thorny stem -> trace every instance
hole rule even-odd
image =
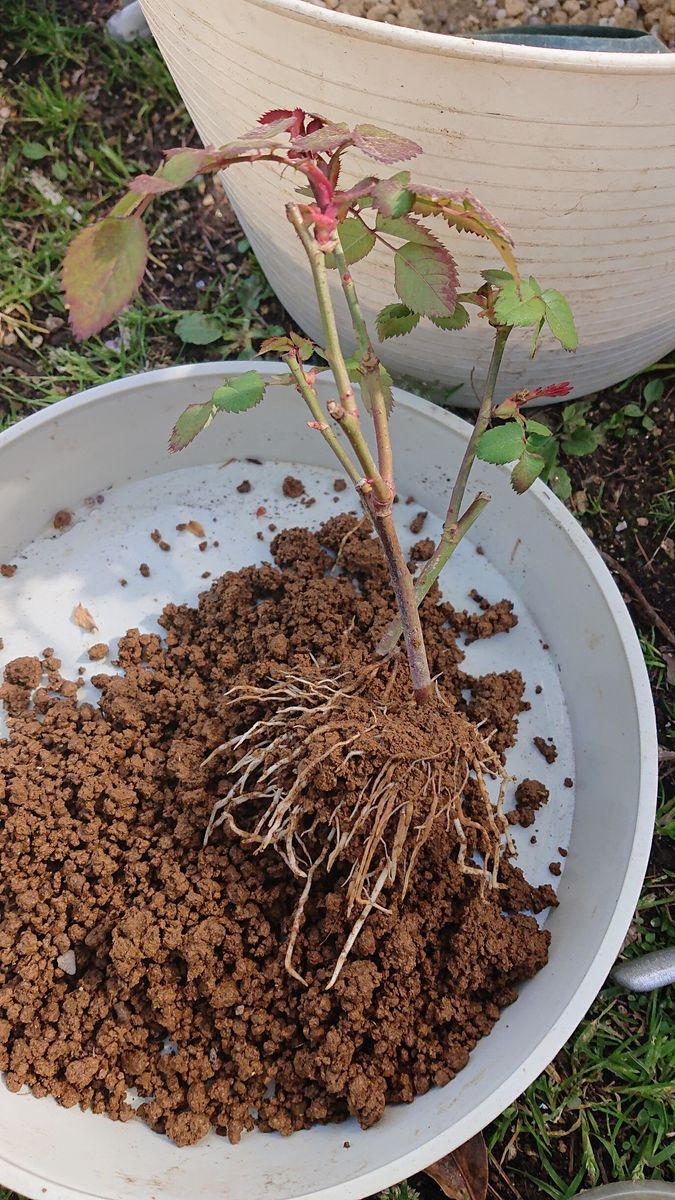
[[[357,487],[361,484],[362,476],[326,420],[315,390],[309,382],[301,365],[294,356],[288,356],[285,360],[296,382],[297,388],[307,405],[313,417],[313,427],[317,428],[343,467],[353,484]]]
[[[325,341],[325,351],[340,394],[340,400],[346,411],[358,421],[358,408],[340,344],[335,316],[330,296],[324,252],[307,228],[298,204],[289,203],[286,207],[287,216],[294,228],[304,248],[309,261],[323,325]]]
[[[336,263],[340,274],[343,291],[350,313],[359,351],[365,386],[370,403],[377,444],[379,471],[390,490],[392,499],[395,492],[393,456],[386,403],[382,387],[380,371],[380,361],[372,346],[354,283],[339,241],[334,251]]]
[[[340,395],[340,404],[328,404],[328,412],[340,425],[351,444],[363,471],[365,487],[361,487],[362,492],[371,491],[375,494],[377,505],[389,507],[393,498],[389,486],[382,477],[360,428],[360,419],[354,394],[339,339],[336,321],[328,284],[324,252],[306,227],[297,204],[289,204],[286,209],[288,218],[296,231],[306,253],[310,264],[326,342],[325,352]]]
[[[507,340],[511,331],[511,327],[498,327],[496,333],[483,396],[476,421],[467,445],[452,492],[442,534],[436,547],[415,585],[416,603],[421,603],[460,542],[489,502],[490,498],[486,493],[479,493],[470,504],[462,516],[458,516],[464,496],[470,472],[476,457],[478,442],[488,426],[496,384]],[[389,626],[378,644],[376,653],[384,658],[393,651],[403,631],[401,620],[397,618]]]

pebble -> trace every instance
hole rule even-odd
[[[398,26],[454,34],[465,34],[513,25],[530,25],[542,23],[557,25],[583,24],[652,30],[669,46],[675,47],[675,0],[476,0],[469,6],[449,0],[310,0],[317,6]]]

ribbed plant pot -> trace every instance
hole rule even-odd
[[[398,130],[421,144],[425,155],[411,164],[414,180],[451,188],[469,187],[511,229],[524,272],[565,293],[572,302],[579,327],[581,349],[572,357],[545,338],[533,364],[526,332],[511,341],[500,390],[570,379],[577,398],[628,377],[670,351],[675,342],[675,292],[670,285],[675,265],[675,55],[549,49],[427,33],[340,14],[295,0],[142,0],[143,10],[202,139],[219,145],[248,130],[268,108],[297,105],[353,124],[364,121]],[[319,335],[309,271],[283,211],[294,182],[266,167],[228,171],[225,186],[265,273],[286,308],[307,332]],[[470,371],[478,388],[486,371],[490,337],[483,321],[458,334],[442,334],[426,322],[406,340],[387,342],[381,353],[387,366],[400,375],[464,385],[452,402],[474,404]],[[380,248],[354,270],[370,318],[393,298],[389,257]],[[449,233],[465,286],[474,286],[481,269],[501,265],[485,240]],[[364,161],[349,168],[354,179],[373,169]]]
[[[447,599],[463,608],[470,590],[513,600],[520,622],[511,632],[467,648],[467,669],[478,674],[520,668],[531,708],[520,716],[520,738],[505,764],[514,777],[544,778],[552,798],[538,816],[536,844],[520,829],[519,864],[533,883],[558,883],[560,904],[546,919],[551,936],[550,960],[475,1049],[467,1066],[445,1088],[433,1088],[410,1106],[390,1106],[379,1124],[364,1132],[352,1121],[282,1136],[255,1131],[235,1146],[212,1133],[196,1147],[180,1149],[138,1121],[119,1123],[0,1088],[0,1181],[31,1200],[359,1200],[424,1168],[475,1134],[509,1105],[550,1062],[584,1015],[613,965],[634,912],[651,846],[656,787],[656,736],[650,687],[638,640],[624,603],[597,551],[564,506],[539,482],[521,498],[510,487],[508,470],[479,465],[472,487],[490,489],[493,499],[469,537],[462,542],[442,583]],[[180,456],[167,453],[167,433],[187,403],[207,401],[225,373],[221,363],[164,369],[105,384],[43,410],[0,436],[0,561],[18,565],[0,589],[0,663],[53,645],[69,678],[87,659],[88,637],[70,617],[80,602],[96,616],[98,640],[111,644],[130,627],[158,633],[157,617],[168,600],[195,604],[205,564],[213,575],[271,558],[269,547],[256,537],[269,523],[315,525],[339,511],[334,488],[335,462],[321,437],[306,425],[306,410],[292,389],[271,385],[265,402],[242,417],[221,417]],[[467,423],[407,393],[397,390],[392,426],[400,490],[429,512],[424,534],[437,535],[445,508],[447,476],[457,470],[470,429]],[[149,529],[174,529],[189,513],[218,537],[203,555],[192,537],[172,538],[172,554],[156,554],[149,581],[136,568],[149,551]],[[303,479],[316,504],[306,508],[285,500],[280,482],[289,471]],[[547,766],[533,744],[533,735],[552,736],[559,751],[555,763]],[[65,508],[74,516],[64,533],[56,534],[52,517]],[[398,504],[396,518],[410,545],[409,506]],[[567,848],[562,877],[554,879],[547,868]],[[318,381],[322,403],[331,395],[328,381]],[[250,493],[236,490],[243,478],[256,481]],[[343,491],[345,508],[354,508],[354,497]],[[228,373],[248,367],[228,363]]]

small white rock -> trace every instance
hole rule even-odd
[[[68,975],[74,975],[76,972],[76,961],[74,951],[71,949],[57,957],[57,966]]]

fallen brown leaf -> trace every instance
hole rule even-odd
[[[73,615],[74,622],[81,628],[89,632],[97,631],[98,627],[88,609],[79,603],[74,610]]]
[[[205,531],[201,523],[193,519],[185,523],[181,523],[176,526],[177,531],[183,532],[184,531],[192,533],[195,536],[199,538],[204,538],[205,534]]]
[[[488,1167],[487,1150],[482,1133],[479,1133],[451,1153],[427,1168],[426,1172],[438,1185],[449,1200],[486,1200],[488,1181]]]

